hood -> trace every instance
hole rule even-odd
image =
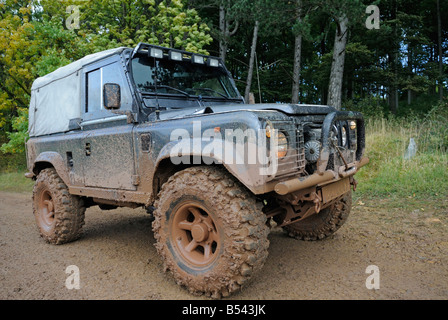
[[[325,115],[337,110],[333,107],[321,105],[304,105],[282,104],[228,104],[226,105],[215,105],[203,107],[175,109],[164,110],[160,112],[160,120],[167,120],[187,117],[198,116],[205,114],[212,114],[245,111],[278,111],[290,115]],[[149,120],[152,121],[156,120],[155,112],[149,116]]]

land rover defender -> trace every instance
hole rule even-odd
[[[337,231],[346,221],[351,209],[351,190],[357,188],[354,176],[369,160],[364,156],[365,144],[364,118],[360,113],[335,110],[332,106],[279,104],[248,104],[241,96],[228,70],[219,58],[141,43],[135,48],[119,48],[90,55],[36,80],[33,85],[29,114],[29,139],[26,144],[28,169],[27,177],[35,180],[33,195],[33,209],[39,232],[48,243],[61,244],[76,240],[81,234],[86,208],[97,206],[104,210],[126,207],[133,208],[144,207],[154,220],[152,225],[157,249],[166,270],[170,271],[177,283],[188,288],[190,292],[219,298],[240,290],[256,271],[261,270],[268,254],[268,234],[272,228],[283,228],[288,235],[302,240],[316,240],[325,238]]]

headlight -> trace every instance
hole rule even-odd
[[[272,123],[268,119],[266,126],[265,131],[266,129],[266,137],[270,139],[273,134],[274,127]]]
[[[288,144],[288,140],[286,134],[274,128],[272,122],[268,120],[267,123],[265,130],[266,132],[266,137],[270,139],[275,137],[275,139],[274,143],[277,148],[277,158],[279,159],[283,158],[287,155],[289,147]]]
[[[283,132],[278,132],[276,141],[277,147],[277,156],[279,159],[283,158],[287,155],[288,151],[288,140],[286,136]]]

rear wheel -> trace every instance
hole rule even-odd
[[[342,226],[347,220],[351,211],[352,201],[351,191],[344,195],[341,199],[337,200],[317,214],[315,214],[303,220],[284,227],[282,228],[292,237],[301,240],[312,241],[324,239],[333,234],[342,227]]]
[[[251,277],[254,273],[262,268],[267,257],[269,242],[267,238],[269,231],[266,225],[266,218],[261,210],[262,206],[241,184],[230,177],[222,169],[210,167],[197,167],[187,169],[176,174],[165,183],[156,202],[155,219],[153,226],[155,237],[157,241],[156,247],[164,262],[165,269],[173,275],[177,283],[188,288],[193,294],[204,294],[217,298],[228,295],[240,289]]]
[[[84,224],[85,208],[81,199],[76,196],[70,195],[67,187],[54,168],[49,168],[41,171],[37,178],[33,191],[33,210],[37,225],[41,235],[48,243],[57,244],[62,244],[73,241],[79,238],[81,234],[81,229]]]

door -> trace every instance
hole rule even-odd
[[[103,61],[99,64],[89,66],[84,72],[85,107],[82,126],[84,131],[83,144],[83,156],[84,180],[85,186],[111,189],[136,190],[135,181],[135,169],[133,135],[134,124],[128,123],[127,116],[123,114],[127,111],[132,112],[132,98],[130,89],[125,77],[123,68],[117,56]],[[120,110],[109,110],[104,106],[104,84],[116,84],[120,86]]]
[[[107,128],[91,130],[85,134],[84,143],[84,150],[85,154],[84,169],[84,177],[85,185],[89,187],[93,187],[115,189],[136,190],[136,186],[133,183],[133,176],[135,175],[134,164],[134,149],[132,136],[133,124],[127,124],[125,119],[110,122],[111,126]],[[124,122],[121,126],[118,122]]]

